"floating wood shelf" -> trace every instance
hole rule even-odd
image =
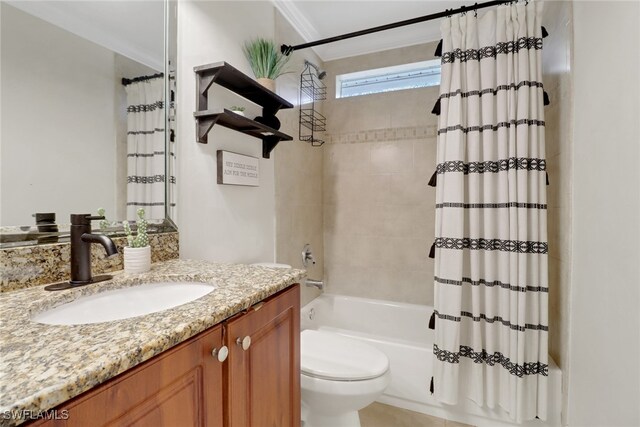
[[[207,134],[216,123],[226,127],[263,140],[263,158],[269,158],[271,150],[281,141],[293,140],[292,137],[262,124],[226,109],[208,110],[208,91],[211,85],[215,83],[232,91],[250,101],[261,106],[263,110],[262,117],[274,116],[280,109],[293,108],[292,104],[273,92],[265,88],[251,78],[225,62],[220,62],[211,64],[195,67],[197,91],[197,104],[198,110],[193,114],[196,120],[197,140],[201,143],[207,143]]]
[[[255,121],[226,109],[199,111],[194,113],[197,123],[197,133],[198,141],[202,143],[201,138],[205,138],[205,144],[207,134],[212,127],[217,124],[263,140],[263,157],[268,158],[271,150],[281,141],[288,141],[293,139],[292,137]]]

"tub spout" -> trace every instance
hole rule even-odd
[[[322,280],[318,280],[307,278],[305,284],[307,285],[305,286],[315,287],[319,289],[319,290],[323,290],[324,286],[324,282]]]

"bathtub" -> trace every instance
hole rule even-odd
[[[561,426],[561,372],[553,360],[549,357],[549,397],[548,418],[546,422],[536,420],[518,424],[512,422],[506,412],[500,409],[481,408],[471,401],[466,401],[455,406],[441,404],[433,399],[429,391],[429,380],[432,374],[432,356],[433,332],[427,325],[434,308],[428,306],[328,294],[323,294],[302,308],[301,313],[301,328],[324,330],[333,332],[369,343],[387,354],[390,360],[391,378],[390,384],[385,392],[378,400],[379,402],[450,420],[482,427],[519,426],[557,427]]]

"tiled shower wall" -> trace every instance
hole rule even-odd
[[[328,94],[324,107],[328,125],[327,142],[323,147],[323,199],[325,260],[324,273],[328,292],[363,297],[432,305],[433,295],[433,260],[427,256],[434,237],[434,213],[435,189],[426,185],[435,167],[437,117],[430,112],[438,96],[439,87],[417,89],[339,99],[335,99],[335,76],[344,73],[432,59],[437,42],[326,62]]]
[[[316,148],[297,140],[299,111],[297,106],[292,109],[281,110],[278,115],[282,125],[280,130],[294,137],[294,141],[282,141],[273,152],[275,176],[276,234],[276,262],[292,265],[295,268],[303,268],[301,256],[304,244],[308,243],[312,246],[317,263],[307,268],[308,276],[314,279],[322,279],[324,260],[323,254],[322,215],[322,148]],[[277,91],[283,97],[297,104],[300,73],[304,67],[305,58],[320,66],[324,65],[310,48],[292,53],[292,58],[286,67],[295,72],[283,75],[277,79]],[[280,13],[276,9],[275,18],[275,33],[277,44],[295,44],[305,42]],[[303,305],[319,295],[318,289],[302,286],[301,291],[301,301]]]

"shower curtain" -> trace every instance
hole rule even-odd
[[[138,81],[134,81],[125,87],[127,98],[127,175],[127,220],[133,220],[137,219],[136,212],[138,208],[144,208],[148,219],[165,219],[165,129],[164,102],[164,79],[160,77]]]
[[[547,402],[548,348],[546,180],[541,53],[542,46],[541,23],[542,2],[531,2],[499,7],[479,18],[471,14],[449,17],[442,22],[443,49],[437,148],[435,271],[435,324],[433,389],[435,398],[444,404],[456,404],[467,398],[489,408],[501,407],[517,422],[535,418],[546,419]]]

